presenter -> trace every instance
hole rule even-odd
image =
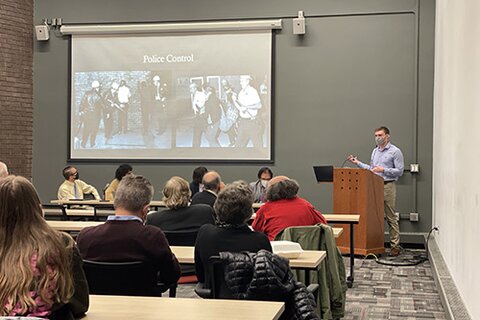
[[[374,130],[376,148],[373,149],[371,156],[370,164],[366,164],[358,160],[355,156],[351,155],[347,158],[352,162],[361,168],[370,170],[384,179],[384,209],[389,227],[390,241],[391,246],[390,256],[398,256],[400,253],[400,237],[399,224],[395,214],[396,192],[396,188],[395,183],[403,173],[404,167],[404,160],[403,155],[400,149],[394,145],[390,143],[390,132],[387,127],[383,126]]]

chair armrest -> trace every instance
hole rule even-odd
[[[205,288],[203,283],[198,282],[196,285],[194,290],[197,295],[203,298],[212,298],[212,290],[208,288]]]

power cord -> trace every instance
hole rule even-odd
[[[412,259],[403,259],[403,261],[397,261],[399,260],[394,261],[390,260],[379,259],[375,254],[371,253],[367,255],[366,255],[364,259],[366,259],[370,257],[373,257],[378,264],[380,264],[390,266],[397,266],[401,267],[406,266],[414,266],[424,262],[428,260],[428,255],[429,251],[428,247],[429,239],[433,231],[439,231],[439,228],[435,226],[429,231],[426,242],[425,247],[425,255],[421,254],[417,255],[414,255]]]

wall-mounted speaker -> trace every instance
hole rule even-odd
[[[36,35],[36,39],[39,41],[45,41],[49,40],[49,27],[46,25],[36,25],[35,28]]]

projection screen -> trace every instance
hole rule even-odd
[[[271,102],[272,30],[264,31],[254,31],[151,35],[145,34],[129,35],[72,35],[71,51],[70,160],[90,159],[94,160],[123,159],[180,161],[209,160],[242,160],[267,161],[272,160],[271,141]]]

